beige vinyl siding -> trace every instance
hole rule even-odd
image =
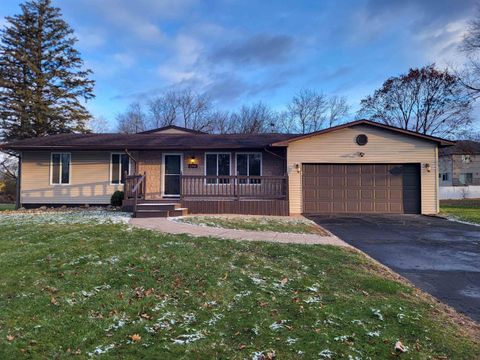
[[[396,133],[387,130],[379,129],[367,125],[363,125],[350,128],[346,128],[296,141],[290,143],[287,150],[287,169],[289,176],[289,205],[291,214],[300,214],[303,208],[301,182],[302,174],[296,170],[295,164],[299,164],[301,172],[301,163],[351,163],[355,164],[382,163],[421,163],[421,213],[426,214],[434,214],[438,212],[437,185],[437,147],[435,143]],[[366,134],[369,139],[368,144],[364,146],[357,145],[355,139],[358,134]],[[430,173],[425,167],[426,163],[430,164]],[[364,157],[359,157],[359,152],[364,152]]]
[[[71,156],[70,184],[54,185],[50,185],[50,166],[51,152],[31,152],[25,151],[22,155],[21,198],[21,202],[25,204],[106,204],[110,203],[110,198],[114,191],[119,190],[123,190],[123,185],[110,185],[110,152],[93,152],[88,151],[80,152],[69,152]]]

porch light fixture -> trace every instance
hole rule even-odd
[[[358,152],[358,156],[360,157],[364,157],[365,155],[365,153],[363,152]]]
[[[425,166],[425,168],[427,172],[431,172],[431,167],[430,163],[426,163]]]
[[[191,155],[189,160],[189,164],[197,164],[197,160],[195,156],[196,155]]]
[[[297,162],[294,166],[298,174],[299,172],[300,174],[300,164],[298,163]]]

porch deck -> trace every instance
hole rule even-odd
[[[125,198],[123,204],[123,208],[128,211],[133,211],[135,217],[144,210],[146,204],[158,204],[158,209],[162,209],[173,203],[177,204],[174,210],[197,214],[240,214],[263,215],[288,215],[288,176],[212,176],[190,175],[178,175],[178,196],[171,195],[157,199],[150,198],[146,190],[146,174],[126,175],[125,190]],[[168,211],[162,210],[161,216],[171,216]],[[178,214],[177,211],[171,214]]]

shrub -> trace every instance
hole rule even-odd
[[[124,198],[124,192],[122,191],[117,191],[119,190],[115,191],[111,197],[111,198],[110,202],[112,206],[121,206]]]

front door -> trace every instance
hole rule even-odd
[[[174,197],[176,196],[180,196],[180,186],[181,164],[181,155],[177,154],[164,154],[164,196]]]

